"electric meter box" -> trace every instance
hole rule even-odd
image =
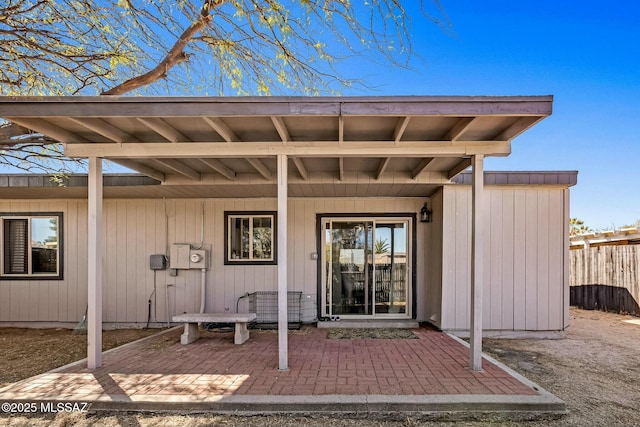
[[[170,257],[169,261],[170,263],[169,267],[176,270],[180,269],[184,270],[189,269],[209,269],[209,260],[208,251],[205,249],[191,249],[191,245],[187,244],[173,244],[170,248]]]
[[[191,248],[189,244],[173,244],[170,248],[169,268],[174,269],[190,269],[190,256]]]
[[[209,267],[207,250],[202,249],[196,250],[191,250],[189,259],[190,263],[190,267],[188,268],[195,269],[205,269]]]

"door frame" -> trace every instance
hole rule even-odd
[[[410,299],[407,303],[407,307],[408,313],[404,316],[400,316],[397,318],[408,318],[415,319],[417,306],[416,295],[416,282],[417,274],[416,270],[417,262],[417,214],[413,212],[375,213],[366,212],[368,213],[316,213],[316,220],[317,280],[317,316],[320,321],[323,315],[323,294],[325,291],[325,283],[323,283],[323,267],[324,269],[323,257],[324,249],[322,245],[323,235],[322,224],[323,220],[345,219],[355,219],[360,218],[364,220],[369,220],[391,218],[400,218],[408,220],[410,225],[410,235],[408,236],[411,246],[410,250],[411,258],[411,274],[408,280],[408,294]],[[381,316],[377,319],[391,318],[388,316],[383,317]],[[375,318],[368,315],[361,318]]]

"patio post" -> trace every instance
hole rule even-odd
[[[472,156],[472,223],[471,246],[471,293],[470,316],[470,368],[475,371],[482,371],[482,301],[483,279],[483,252],[482,247],[484,235],[483,222],[484,186],[483,163],[484,156],[481,154]]]
[[[89,162],[88,187],[88,240],[87,244],[88,256],[88,268],[87,321],[88,345],[87,356],[87,364],[89,369],[94,369],[100,367],[102,363],[102,213],[103,191],[102,158],[90,157]]]
[[[288,315],[287,272],[287,212],[288,194],[287,189],[288,159],[286,154],[279,154],[277,157],[277,257],[278,261],[277,268],[278,292],[278,338],[279,360],[279,370],[288,370]]]

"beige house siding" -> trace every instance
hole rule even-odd
[[[484,254],[483,325],[484,330],[545,331],[563,330],[568,316],[566,312],[568,283],[566,231],[568,222],[568,190],[554,187],[486,187],[487,198],[483,218],[485,225]],[[471,198],[469,187],[456,187],[448,186],[443,189],[443,226],[442,320],[439,326],[446,330],[469,330],[469,309]]]
[[[40,201],[36,202],[22,201],[11,202],[3,201],[0,205],[0,212],[6,213],[15,212],[63,212],[64,242],[65,247],[64,262],[64,281],[32,280],[14,281],[0,280],[0,322],[63,322],[79,320],[85,312],[87,291],[86,282],[87,273],[86,250],[86,203],[74,201]],[[77,262],[78,258],[85,259],[81,264]]]
[[[103,311],[105,323],[146,323],[149,298],[154,290],[154,273],[149,268],[149,255],[165,253],[167,245],[178,243],[201,244],[201,212],[204,207],[204,244],[212,250],[211,267],[206,274],[207,288],[206,311],[235,311],[237,298],[248,292],[277,289],[276,266],[224,266],[224,211],[276,211],[276,199],[104,199],[104,262]],[[85,313],[87,296],[87,203],[83,199],[51,202],[0,201],[0,212],[64,212],[64,278],[60,281],[0,280],[0,322],[78,322]],[[316,318],[317,282],[317,263],[310,255],[317,252],[316,213],[418,213],[425,198],[298,198],[289,199],[289,245],[288,266],[289,290],[304,292],[302,319],[311,322]],[[170,314],[198,311],[200,303],[200,270],[179,270],[177,277],[171,277],[168,271],[158,271],[155,278],[156,293],[152,300],[157,313],[151,316],[159,322],[167,322],[167,301]],[[424,252],[424,239],[420,237],[417,244],[417,284],[425,283]],[[418,236],[425,236],[424,224],[416,223]],[[424,309],[418,304],[418,319],[424,318]],[[424,289],[418,289],[417,298],[425,298]]]
[[[276,199],[104,199],[104,321],[108,323],[144,324],[147,320],[148,301],[154,289],[154,273],[149,268],[149,255],[166,253],[168,245],[175,243],[201,244],[201,212],[204,207],[204,243],[212,250],[211,267],[206,274],[207,288],[206,311],[235,311],[237,299],[247,292],[277,289],[276,266],[224,266],[224,211],[276,210]],[[484,216],[486,230],[484,271],[483,326],[485,330],[563,330],[568,321],[568,248],[566,244],[569,200],[568,189],[550,186],[486,186],[487,201]],[[433,212],[433,222],[429,224],[416,223],[416,319],[430,322],[445,330],[468,331],[471,200],[469,185],[446,186],[432,195],[428,205]],[[0,201],[0,212],[64,212],[64,279],[60,281],[0,280],[0,322],[10,323],[37,322],[77,323],[85,313],[87,294],[87,207],[86,200]],[[310,255],[317,252],[316,217],[318,213],[418,213],[427,198],[291,198],[288,205],[289,215],[288,288],[303,293],[302,316],[304,321],[313,321],[317,313],[317,262]],[[151,321],[166,322],[169,314],[198,311],[200,303],[200,270],[180,270],[176,278],[167,271],[158,271],[155,280],[156,293],[152,300],[156,311]],[[246,300],[240,300],[240,311],[246,309]]]
[[[425,299],[418,302],[425,307],[425,315],[424,319],[439,327],[441,326],[442,314],[442,298],[443,254],[442,250],[443,244],[443,191],[441,190],[431,196],[430,207],[433,213],[432,218],[432,223],[426,227],[426,231],[423,236],[425,240],[426,246],[428,251],[424,260],[426,272],[425,295]]]

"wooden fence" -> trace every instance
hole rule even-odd
[[[611,246],[601,246],[574,250],[570,250],[570,281],[571,289],[570,300],[571,305],[591,309],[599,309],[640,315],[640,245],[615,245]]]

